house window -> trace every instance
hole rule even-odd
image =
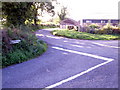
[[[72,30],[70,29],[74,29],[74,26],[68,26],[67,29]]]
[[[88,20],[87,19],[86,23],[92,23],[92,21]]]
[[[101,21],[101,23],[105,23],[105,21]]]

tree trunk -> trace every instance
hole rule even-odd
[[[34,19],[34,25],[37,25],[37,9],[35,9],[35,13],[34,16],[35,14]]]

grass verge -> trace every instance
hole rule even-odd
[[[78,32],[74,30],[55,30],[51,32],[53,35],[61,36],[69,38],[77,39],[90,40],[120,40],[120,35],[111,35],[101,34],[103,35],[97,34],[92,34],[84,32]]]

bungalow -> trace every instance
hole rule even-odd
[[[79,30],[80,28],[80,23],[79,22],[69,18],[67,18],[63,20],[60,22],[60,28],[63,29],[72,29]]]

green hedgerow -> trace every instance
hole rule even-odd
[[[44,52],[45,52],[47,48],[47,44],[43,41],[39,40],[38,39],[35,35],[35,34],[27,30],[28,31],[23,31],[15,28],[11,28],[8,30],[3,31],[3,39],[2,43],[3,41],[2,46],[2,67],[11,66],[9,65],[20,63],[28,60],[40,55]],[[10,44],[10,40],[22,40],[18,43],[14,44]]]

